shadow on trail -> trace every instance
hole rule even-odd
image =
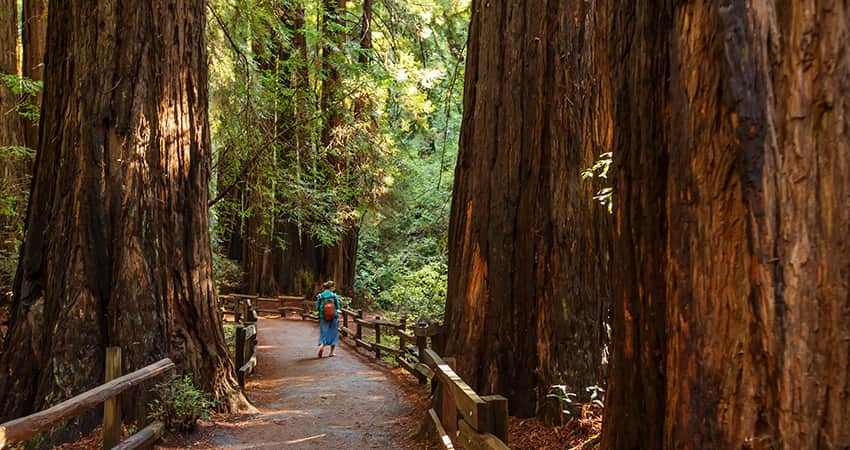
[[[376,364],[347,345],[339,346],[335,357],[316,358],[318,326],[312,322],[271,318],[258,320],[258,362],[256,373],[246,380],[246,394],[259,410],[259,414],[221,417],[214,421],[202,424],[201,429],[186,445],[195,448],[260,449],[269,448],[340,449],[395,448],[419,448],[411,438],[424,418],[425,387],[416,384],[412,377]]]

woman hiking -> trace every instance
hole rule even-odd
[[[322,357],[325,346],[330,346],[330,352],[329,357],[335,357],[335,348],[338,344],[338,322],[340,303],[339,297],[334,292],[334,281],[328,281],[323,284],[324,291],[317,295],[316,300],[316,307],[319,317],[320,332],[319,345],[317,356],[318,358]]]

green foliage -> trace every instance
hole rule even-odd
[[[356,285],[359,295],[381,309],[416,318],[422,315],[442,320],[447,286],[447,235],[451,194],[451,174],[444,174],[444,181],[439,189],[435,186],[440,170],[440,155],[433,154],[424,156],[410,155],[405,163],[407,169],[396,185],[388,193],[382,206],[373,214],[366,217],[361,228]],[[453,163],[457,154],[453,152],[446,158]]]
[[[339,14],[337,22],[323,23],[322,2],[211,1],[208,31],[211,67],[211,120],[216,175],[213,186],[219,198],[214,209],[214,230],[219,244],[232,232],[259,221],[263,232],[281,249],[286,245],[276,231],[281,223],[293,224],[322,244],[334,244],[351,227],[360,227],[356,282],[357,295],[381,309],[412,315],[442,316],[447,280],[447,232],[453,170],[461,124],[466,34],[470,10],[470,0],[383,1],[374,3],[371,48],[360,47],[362,2],[350,2]],[[322,109],[331,67],[339,73],[340,83],[327,111]],[[306,272],[295,275],[299,291],[307,292],[316,281]],[[339,112],[340,122],[329,130],[330,111]],[[300,21],[298,6],[305,8]]]
[[[158,397],[150,405],[149,418],[163,422],[169,430],[190,431],[196,426],[197,420],[209,417],[209,410],[214,406],[214,402],[203,392],[194,385],[189,375],[173,375],[170,379],[155,386],[154,390]]]
[[[238,203],[232,199],[218,206],[221,218],[240,214],[249,191],[268,200],[261,214],[300,224],[323,243],[331,244],[385,193],[400,168],[397,152],[425,142],[433,153],[435,137],[449,131],[441,106],[458,111],[463,89],[460,85],[468,1],[432,0],[413,5],[402,2],[376,2],[374,11],[372,49],[361,49],[358,41],[361,4],[354,2],[339,14],[341,24],[321,22],[321,2],[293,2],[284,6],[257,0],[235,4],[221,0],[209,2],[212,13],[210,29],[212,124],[218,170],[218,188],[240,182],[247,164],[250,179],[263,181],[246,183]],[[328,111],[318,109],[329,66],[340,72],[342,83],[334,107],[343,111],[343,122],[331,130],[325,130]],[[355,115],[353,106],[358,99],[366,102],[369,114]],[[303,27],[294,19],[298,5],[305,7]],[[320,139],[324,130],[332,136],[332,143],[324,146]],[[306,49],[296,47],[298,35],[306,39]],[[322,48],[335,49],[331,57],[322,54]],[[223,219],[219,224],[225,228],[233,224]],[[335,41],[344,35],[341,46]]]
[[[396,308],[412,317],[427,317],[441,320],[444,312],[447,286],[447,269],[444,263],[436,262],[425,265],[414,271],[403,271],[390,288],[381,292],[379,299],[381,304]]]
[[[228,259],[216,253],[213,253],[213,267],[216,284],[221,292],[234,292],[238,291],[244,278],[244,274],[238,263]]]
[[[17,267],[19,250],[24,232],[25,206],[28,195],[30,177],[25,174],[21,174],[17,168],[23,166],[31,156],[31,150],[25,147],[15,146],[1,146],[0,151],[0,165],[10,168],[5,170],[0,169],[0,305],[11,293],[12,284]]]
[[[585,180],[594,178],[607,180],[609,170],[613,161],[613,152],[606,152],[599,155],[598,159],[590,168],[584,169],[581,173],[581,179]],[[613,214],[613,199],[614,189],[610,186],[606,186],[599,189],[593,197],[596,200],[606,208],[609,214]]]
[[[11,74],[0,75],[0,82],[21,98],[17,106],[18,114],[22,117],[34,123],[38,123],[40,116],[40,106],[33,102],[34,97],[43,90],[43,82]]]
[[[40,433],[22,442],[11,445],[11,449],[15,450],[19,449],[24,450],[37,450],[47,448],[48,444],[47,433]]]
[[[577,394],[568,391],[567,385],[554,385],[550,387],[547,397],[558,400],[560,406],[563,414],[568,415],[573,415],[577,407],[582,405],[577,400]],[[598,386],[590,386],[585,388],[587,395],[583,396],[589,402],[599,407],[603,407],[605,389]]]
[[[223,322],[222,325],[225,342],[228,348],[229,353],[235,357],[235,350],[236,344],[235,340],[236,328],[236,323],[230,322]]]

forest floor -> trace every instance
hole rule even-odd
[[[379,448],[410,449],[423,447],[414,440],[427,406],[427,387],[417,385],[415,379],[403,372],[375,362],[346,346],[337,349],[337,357],[316,358],[318,327],[314,322],[261,318],[258,323],[258,364],[255,374],[246,380],[246,394],[259,410],[259,414],[235,416],[218,416],[202,422],[196,432],[183,436],[167,436],[158,448],[218,448],[241,449],[285,448],[360,449]]]

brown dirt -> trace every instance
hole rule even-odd
[[[535,418],[522,419],[511,416],[509,423],[509,441],[511,449],[522,450],[589,450],[599,448],[598,439],[600,435],[602,426],[602,407],[594,404],[586,404],[581,406],[579,415],[569,418],[563,426],[550,428]]]
[[[158,448],[205,448],[254,449],[288,448],[309,449],[404,449],[421,447],[413,438],[425,416],[426,389],[401,372],[376,363],[347,345],[337,348],[337,357],[316,359],[318,326],[313,322],[262,317],[258,322],[258,371],[246,382],[246,394],[258,409],[260,414],[235,416],[223,415],[201,423],[198,431],[188,436],[167,436]]]

